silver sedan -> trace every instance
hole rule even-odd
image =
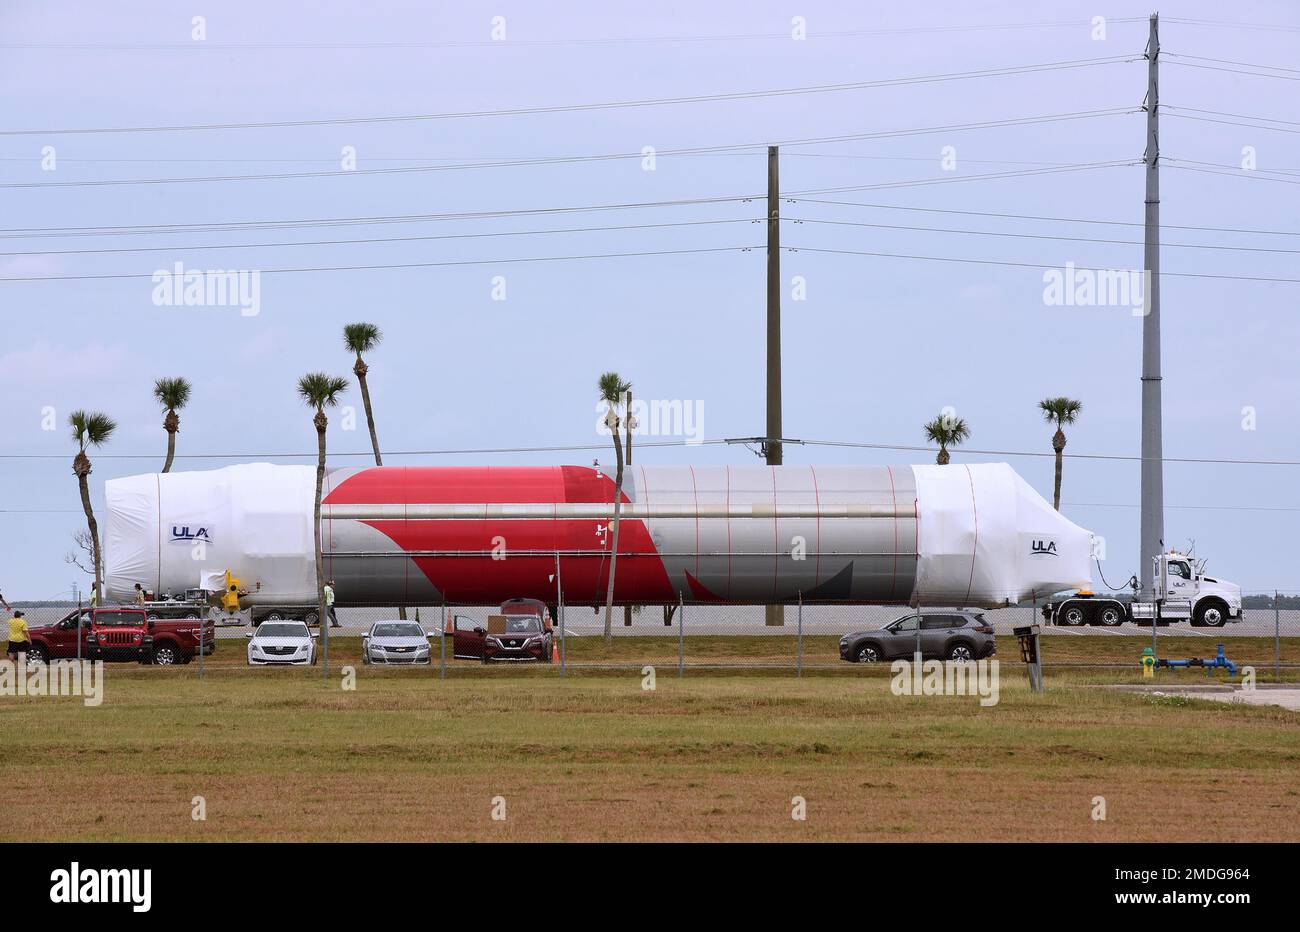
[[[429,636],[418,623],[410,621],[387,620],[375,622],[369,631],[363,635],[362,646],[363,662],[367,664],[428,664],[432,661]]]

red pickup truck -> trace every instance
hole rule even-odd
[[[215,648],[215,626],[212,620],[178,619],[149,620],[145,609],[127,606],[74,610],[53,624],[29,628],[31,643],[28,653],[29,659],[36,662],[76,658],[78,654],[78,630],[81,638],[80,656],[87,660],[124,661],[170,665],[188,663],[198,654],[201,636],[204,656],[212,654]]]

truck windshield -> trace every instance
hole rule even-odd
[[[145,626],[148,617],[142,612],[98,612],[93,617],[93,623],[98,626]]]

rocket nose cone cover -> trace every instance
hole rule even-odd
[[[920,564],[915,595],[920,604],[985,606],[989,607],[1044,598],[1061,591],[1089,585],[1092,534],[1062,516],[1007,464],[914,466],[920,517],[919,544]]]
[[[105,585],[109,599],[131,598],[136,582],[157,592],[159,583],[159,490],[157,474],[144,474],[105,481],[106,514],[104,536]]]

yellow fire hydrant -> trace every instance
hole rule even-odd
[[[1156,665],[1156,660],[1152,647],[1145,647],[1141,661],[1144,678],[1153,678]]]

